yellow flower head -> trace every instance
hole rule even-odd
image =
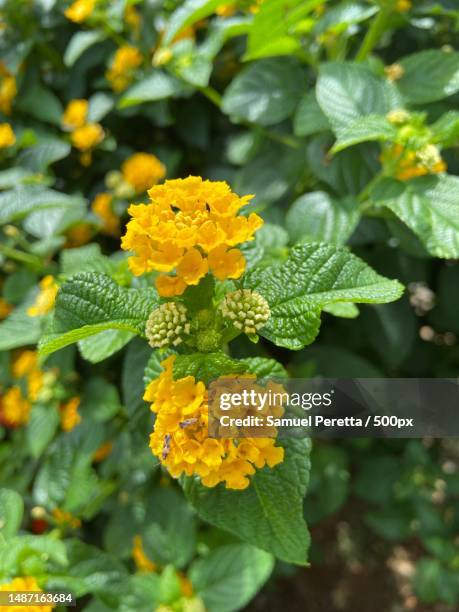
[[[141,26],[142,20],[141,16],[133,5],[129,5],[125,7],[124,20],[126,25],[133,30],[136,35],[138,34]]]
[[[0,592],[37,592],[42,593],[43,591],[39,586],[35,578],[30,576],[23,577],[16,577],[10,582],[0,585]],[[42,605],[36,606],[27,604],[23,606],[14,606],[15,612],[51,612],[55,606]],[[0,612],[11,612],[11,606],[6,606],[0,605]]]
[[[63,510],[55,507],[52,511],[52,515],[57,525],[67,527],[72,529],[76,529],[82,526],[81,520],[69,512]]]
[[[384,67],[384,71],[389,81],[393,82],[400,79],[405,75],[405,71],[402,65],[397,63]]]
[[[396,2],[395,9],[396,11],[401,13],[406,12],[410,10],[412,6],[412,0],[399,0]]]
[[[105,192],[97,195],[92,204],[92,210],[101,220],[103,224],[102,228],[102,232],[114,236],[119,236],[120,232],[120,225],[118,216],[114,213],[112,204],[113,202],[113,198],[111,194]]]
[[[165,167],[156,156],[146,153],[136,153],[123,162],[121,169],[123,178],[134,190],[136,194],[143,193],[155,185],[165,177],[166,171]]]
[[[44,383],[44,374],[38,366],[38,355],[36,351],[28,350],[24,350],[19,353],[13,361],[12,368],[12,374],[15,379],[27,378],[27,387],[28,399],[32,402],[37,400]]]
[[[52,275],[47,275],[39,282],[40,291],[36,298],[35,302],[32,306],[28,308],[27,313],[28,315],[33,317],[38,316],[42,316],[51,311],[54,307],[55,300],[58,290],[58,286]]]
[[[264,222],[255,212],[246,216],[238,216],[239,210],[248,204],[253,195],[240,197],[233,193],[225,182],[205,181],[201,178],[191,176],[185,179],[170,180],[149,190],[151,204],[131,205],[128,211],[132,218],[122,239],[122,248],[136,253],[129,260],[130,269],[136,275],[156,271],[168,273],[175,270],[176,276],[160,275],[155,283],[161,296],[169,297],[182,294],[188,285],[197,285],[202,277],[210,271],[220,280],[240,277],[245,270],[245,260],[240,250],[232,247],[251,239]]]
[[[0,62],[0,112],[6,115],[10,115],[11,111],[12,103],[17,93],[17,84],[15,78],[4,65],[4,64]]]
[[[23,397],[19,387],[13,386],[4,393],[0,398],[0,424],[12,428],[20,427],[29,421],[31,408],[31,403]]]
[[[65,431],[70,431],[76,427],[81,421],[81,416],[78,412],[78,408],[80,404],[80,397],[76,396],[60,406],[60,416],[61,428]]]
[[[104,139],[104,131],[101,125],[97,123],[88,123],[72,132],[71,139],[73,146],[83,152],[89,151],[99,144]]]
[[[70,20],[76,23],[81,23],[85,21],[93,12],[96,4],[96,0],[77,0],[64,11],[64,15]]]
[[[177,478],[182,474],[199,476],[204,486],[213,487],[222,481],[228,489],[246,489],[250,483],[249,477],[265,465],[272,467],[283,461],[284,451],[282,447],[276,447],[274,439],[269,438],[217,439],[208,437],[208,397],[205,385],[191,375],[174,381],[173,374],[173,364],[176,356],[171,356],[162,363],[164,370],[159,377],[150,383],[145,392],[144,399],[151,403],[151,410],[156,413],[154,430],[150,437],[150,447],[153,453],[167,469],[173,478]]]
[[[16,138],[14,133],[9,123],[0,123],[0,149],[6,148],[11,146],[15,144]]]
[[[86,223],[78,223],[70,228],[66,233],[66,238],[65,248],[73,248],[81,246],[87,244],[90,240],[92,236],[92,231],[90,226]]]
[[[82,127],[86,124],[89,105],[88,101],[84,99],[74,99],[69,102],[62,116],[61,124],[63,128],[72,131]]]
[[[113,442],[109,441],[100,446],[94,453],[92,457],[92,460],[97,463],[102,461],[108,457],[111,453],[113,449]]]
[[[412,151],[405,149],[401,144],[393,144],[384,150],[380,158],[381,162],[387,167],[391,169],[390,174],[398,179],[403,181],[429,174],[439,174],[447,171],[447,165],[441,157],[439,149],[434,145],[427,145],[418,151]]]
[[[142,537],[139,535],[135,535],[133,543],[132,556],[134,560],[135,564],[137,568],[140,572],[155,572],[158,568],[156,564],[152,561],[149,558],[144,551]]]
[[[0,297],[0,320],[2,320],[6,318],[11,312],[13,310],[13,306],[7,302],[4,298]]]
[[[106,73],[106,77],[115,92],[120,92],[127,88],[127,87],[132,81],[135,69],[139,67],[143,61],[143,57],[140,51],[136,47],[125,45],[117,49],[110,67]]]

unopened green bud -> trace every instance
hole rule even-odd
[[[154,348],[162,348],[168,346],[176,346],[181,343],[190,330],[190,326],[187,320],[187,311],[184,305],[176,302],[169,302],[161,305],[152,311],[147,322],[145,332],[150,346]]]
[[[256,334],[258,330],[264,326],[270,317],[270,309],[268,303],[259,293],[247,289],[243,289],[228,293],[220,305],[221,312],[224,318],[230,320],[235,327],[248,335]]]
[[[211,352],[220,349],[221,345],[222,337],[221,333],[214,329],[210,329],[208,330],[202,331],[196,334],[196,347],[199,352]]]
[[[398,125],[405,123],[410,119],[410,114],[406,109],[400,108],[401,109],[396,109],[389,112],[386,116],[387,119],[391,124]]]
[[[121,172],[114,170],[115,171],[110,171],[105,177],[105,182],[108,189],[112,189],[113,190],[117,188],[119,184],[123,181],[123,178]]]

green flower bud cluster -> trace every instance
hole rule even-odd
[[[152,348],[162,348],[168,346],[175,346],[179,345],[190,331],[190,325],[187,321],[187,309],[183,304],[175,302],[167,302],[154,309],[151,313],[148,319],[145,332],[149,343]]]
[[[230,320],[234,327],[242,331],[248,335],[253,335],[266,324],[270,316],[270,309],[266,300],[257,292],[246,289],[242,289],[227,294],[220,305],[220,310],[224,319]]]

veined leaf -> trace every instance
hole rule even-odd
[[[297,440],[291,439],[285,441],[285,457],[283,462],[272,469],[266,468],[257,471],[247,489],[240,491],[230,491],[221,484],[214,488],[203,487],[198,479],[188,478],[184,479],[184,492],[203,519],[270,553],[287,562],[305,565],[310,540],[308,531],[303,518],[303,499],[308,485],[310,465],[309,460],[310,440],[306,439]]]
[[[320,312],[326,304],[342,302],[373,303],[386,303],[399,299],[404,289],[399,282],[387,279],[378,274],[364,262],[346,249],[318,243],[313,243],[294,247],[285,263],[249,273],[245,280],[245,285],[263,295],[270,305],[271,316],[266,325],[260,330],[260,334],[278,345],[297,350],[312,342],[318,334],[320,326]]]
[[[316,87],[317,100],[322,110],[328,118],[334,130],[345,129],[349,123],[369,115],[386,115],[390,110],[402,106],[401,96],[392,84],[374,75],[369,68],[359,64],[332,62],[322,65]]]
[[[449,175],[435,176],[431,175],[414,179],[408,182],[402,182],[391,179],[387,179],[378,184],[371,194],[371,198],[376,204],[386,206],[396,214],[419,238],[432,255],[443,258],[459,258],[459,177]]]
[[[181,355],[177,356],[174,362],[173,370],[174,378],[177,379],[189,376],[194,376],[196,380],[205,382],[206,384],[211,380],[223,375],[227,375],[241,373],[247,370],[247,367],[241,362],[231,358],[222,352],[220,353],[195,353],[188,355]]]
[[[78,196],[71,196],[40,186],[26,185],[22,185],[18,187],[0,194],[0,223],[7,223],[19,220],[31,213],[35,213],[41,210],[59,210],[63,209],[79,208],[83,206],[84,200]]]
[[[459,53],[444,51],[437,49],[432,49],[414,53],[402,59],[399,63],[405,73],[396,83],[398,88],[407,100],[416,104],[421,104],[436,101],[452,95],[459,90]]]
[[[0,489],[0,536],[7,539],[15,535],[19,529],[21,524],[24,510],[24,506],[22,498],[16,491],[4,488]]]
[[[294,115],[294,133],[298,136],[305,136],[326,131],[330,129],[330,124],[326,116],[318,104],[315,91],[310,91],[302,98]]]
[[[299,63],[292,58],[281,60],[277,58],[260,60],[242,70],[227,88],[223,97],[222,108],[223,112],[234,117],[263,125],[272,125],[281,121],[291,114],[303,93],[306,85],[304,72]]]
[[[221,5],[227,4],[227,0],[187,0],[178,7],[169,20],[169,24],[164,37],[164,45],[170,44],[179,33],[184,29],[212,14]]]
[[[171,75],[155,70],[154,72],[135,84],[126,91],[121,98],[118,104],[119,108],[124,108],[147,102],[151,102],[161,100],[182,93],[185,89],[184,85],[177,79]]]
[[[372,141],[395,141],[397,134],[397,130],[386,118],[379,115],[368,115],[357,119],[345,126],[341,126],[336,129],[336,133],[339,138],[331,150],[331,153],[336,153],[358,143]]]
[[[64,63],[67,67],[71,67],[81,56],[90,47],[104,39],[106,35],[99,30],[92,30],[90,31],[79,31],[74,34],[68,44],[64,54]]]
[[[51,334],[42,339],[40,343],[40,353],[46,354],[100,332],[110,329],[122,330],[137,334],[143,335],[146,321],[152,309],[157,303],[157,297],[153,289],[127,289],[120,286],[107,276],[103,274],[93,273],[81,273],[64,282],[57,295],[52,329]]]

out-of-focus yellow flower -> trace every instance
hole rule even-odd
[[[19,427],[25,424],[29,421],[31,408],[31,404],[27,399],[23,397],[20,388],[17,386],[13,386],[0,396],[0,424],[13,428]]]
[[[70,228],[66,233],[66,242],[64,248],[75,248],[87,244],[90,240],[92,236],[92,231],[90,226],[86,223],[78,223]]]
[[[73,529],[78,529],[82,524],[81,520],[69,512],[63,510],[59,508],[54,508],[51,513],[54,519],[59,526],[67,527]]]
[[[33,317],[38,316],[42,316],[51,311],[54,307],[55,299],[59,288],[52,275],[47,275],[39,282],[40,291],[36,298],[35,302],[32,306],[28,308],[27,313],[28,315]]]
[[[17,92],[17,85],[15,77],[10,72],[2,62],[0,62],[0,112],[6,115],[10,115],[11,113],[12,103],[16,96]]]
[[[103,221],[102,232],[114,236],[119,236],[120,232],[120,224],[118,216],[113,212],[113,196],[106,192],[97,195],[92,204],[92,211]]]
[[[6,318],[11,312],[13,310],[13,306],[6,301],[3,297],[0,297],[0,320],[2,320]]]
[[[254,238],[254,233],[263,225],[263,220],[255,213],[246,216],[238,216],[239,210],[248,204],[253,195],[240,197],[233,193],[225,182],[204,181],[199,177],[190,177],[184,179],[170,180],[149,190],[151,204],[131,205],[128,211],[132,218],[122,239],[122,249],[133,251],[135,255],[129,258],[129,267],[136,276],[153,270],[161,272],[176,272],[176,276],[158,276],[156,283],[159,294],[166,297],[182,294],[188,285],[196,285],[209,269],[219,280],[240,277],[245,268],[245,260],[240,250],[231,247]]]
[[[81,416],[78,412],[78,408],[80,404],[80,397],[76,396],[60,405],[60,420],[62,429],[67,432],[73,430],[81,421]]]
[[[391,175],[402,181],[429,174],[439,174],[447,171],[447,165],[441,157],[439,149],[434,145],[427,145],[419,150],[415,151],[406,150],[401,144],[393,144],[384,150],[380,157],[381,162],[390,169]]]
[[[139,534],[134,537],[133,543],[132,556],[134,560],[135,564],[137,568],[140,572],[148,572],[148,573],[157,571],[158,567],[153,561],[151,561],[144,551],[142,538]]]
[[[74,99],[69,102],[62,116],[61,124],[63,128],[72,131],[82,127],[86,124],[89,105],[88,101],[84,99]]]
[[[100,462],[107,458],[111,453],[113,448],[113,444],[110,440],[100,446],[94,453],[92,457],[92,460],[96,463]]]
[[[16,577],[10,582],[0,585],[0,592],[37,592],[41,593],[44,591],[39,587],[35,578],[30,576],[26,576],[22,577]],[[42,605],[38,606],[26,604],[28,605],[15,605],[14,608],[16,612],[51,612],[55,606]],[[0,612],[11,612],[11,606],[4,606],[0,605]]]
[[[217,15],[224,18],[233,16],[236,13],[237,9],[237,5],[233,3],[229,3],[231,4],[226,4],[218,6],[215,11]]]
[[[74,130],[71,135],[71,139],[73,146],[83,152],[89,151],[98,145],[104,139],[104,131],[101,125],[97,123],[88,123]]]
[[[115,92],[120,92],[127,88],[130,83],[132,82],[135,70],[137,68],[143,63],[143,57],[139,49],[133,46],[126,45],[121,47],[116,51],[110,67],[106,73],[106,77]]]
[[[410,10],[412,6],[412,0],[398,0],[395,6],[396,11],[401,13],[406,12]]]
[[[93,12],[96,4],[96,0],[77,0],[64,11],[64,15],[70,20],[76,23],[81,23],[85,21]]]
[[[138,36],[140,29],[142,21],[142,18],[133,5],[127,5],[125,11],[124,16],[124,20],[128,27]]]
[[[179,579],[181,592],[184,597],[191,598],[193,595],[193,587],[191,582],[187,577],[186,575],[181,572],[177,572],[177,575]]]
[[[274,438],[245,438],[240,440],[227,438],[217,439],[208,437],[208,395],[204,382],[196,381],[192,375],[174,381],[173,374],[173,364],[176,356],[171,356],[161,364],[164,370],[157,379],[153,380],[147,387],[144,396],[144,400],[151,403],[151,410],[157,414],[153,432],[150,437],[150,447],[153,453],[167,469],[173,478],[177,478],[183,473],[189,476],[198,475],[203,485],[213,487],[222,481],[228,489],[246,489],[250,483],[249,477],[265,465],[272,467],[283,461],[284,451],[282,447],[276,447]]]
[[[402,65],[397,63],[384,67],[384,71],[389,81],[393,82],[400,79],[405,75],[405,71]]]
[[[38,355],[36,351],[29,350],[25,350],[20,352],[18,356],[13,360],[12,369],[12,374],[15,379],[27,378],[27,388],[28,400],[33,402],[37,400],[44,383],[44,374],[38,366]]]
[[[143,193],[155,185],[166,176],[166,168],[155,155],[144,153],[136,153],[123,162],[121,170],[123,178],[134,190],[136,194]]]
[[[16,138],[10,124],[6,123],[0,123],[0,149],[6,148],[11,146],[16,143]]]

